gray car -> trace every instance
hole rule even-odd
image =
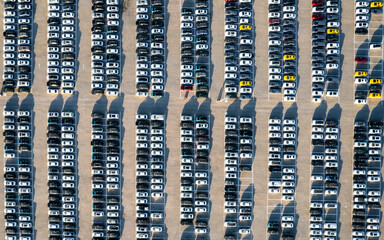
[[[315,33],[313,34],[312,35],[312,39],[315,40],[325,40],[326,36],[324,33]]]
[[[317,40],[312,42],[313,47],[325,47],[326,43],[325,41]]]

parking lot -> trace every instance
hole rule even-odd
[[[172,0],[166,3],[169,16],[167,31],[167,83],[164,90],[164,97],[156,100],[136,97],[136,35],[136,4],[130,0],[123,4],[122,21],[122,64],[121,95],[114,97],[91,96],[91,35],[92,13],[90,1],[82,2],[82,11],[78,16],[79,32],[78,72],[74,96],[61,96],[47,95],[47,43],[47,4],[45,0],[36,0],[36,11],[34,17],[36,25],[35,64],[32,94],[15,96],[8,94],[0,98],[0,107],[7,105],[17,108],[24,101],[29,101],[34,117],[33,142],[35,176],[34,189],[35,216],[35,239],[48,239],[47,145],[47,113],[52,105],[62,109],[66,106],[77,112],[78,174],[78,237],[85,240],[92,235],[91,153],[91,114],[95,105],[109,106],[111,112],[121,113],[122,139],[122,199],[121,239],[133,239],[136,235],[136,225],[132,223],[136,220],[136,171],[135,167],[136,133],[135,118],[137,112],[154,108],[166,116],[166,144],[167,162],[165,172],[166,183],[164,188],[165,202],[164,220],[165,236],[169,239],[180,239],[190,233],[190,228],[186,233],[180,223],[180,117],[184,109],[195,109],[200,106],[205,114],[210,114],[212,144],[210,152],[210,207],[209,234],[211,239],[222,239],[225,234],[225,226],[224,199],[223,195],[225,174],[224,155],[225,112],[232,109],[246,109],[255,120],[255,150],[253,164],[254,199],[252,212],[254,217],[251,229],[254,240],[260,236],[268,238],[267,227],[270,211],[267,211],[268,173],[268,121],[271,113],[277,109],[281,111],[295,110],[297,114],[297,136],[296,239],[308,239],[310,231],[309,224],[311,164],[309,160],[312,119],[323,112],[340,118],[340,158],[343,164],[340,168],[338,201],[340,208],[338,232],[339,239],[350,239],[352,235],[353,143],[354,120],[357,114],[372,114],[382,120],[383,105],[378,101],[369,101],[367,107],[353,104],[354,98],[354,89],[353,84],[355,65],[354,29],[355,23],[355,6],[342,1],[341,26],[344,37],[340,54],[344,56],[339,91],[339,100],[330,98],[325,102],[316,104],[311,102],[311,28],[310,13],[312,9],[311,1],[299,1],[297,8],[298,32],[298,75],[301,79],[297,87],[296,103],[280,103],[281,99],[268,98],[268,14],[268,1],[262,1],[253,7],[256,38],[256,44],[254,61],[255,69],[254,94],[255,98],[245,102],[235,101],[220,102],[223,89],[223,76],[225,71],[224,56],[224,40],[225,30],[223,24],[225,18],[224,1],[215,1],[210,11],[212,15],[211,28],[212,83],[210,89],[210,99],[198,100],[192,96],[180,97],[180,2]],[[4,198],[0,198],[0,218],[4,217]],[[0,186],[4,187],[3,166],[0,170]],[[0,238],[4,238],[4,225],[0,230]],[[0,154],[2,157],[5,151],[1,147]],[[4,17],[1,5],[0,17]],[[1,117],[0,124],[5,123]],[[381,220],[380,227],[384,226]]]

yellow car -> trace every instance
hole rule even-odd
[[[356,71],[355,73],[355,77],[364,77],[368,75],[368,72],[364,71]]]
[[[252,30],[252,26],[250,25],[240,25],[240,30]]]
[[[369,97],[372,98],[381,98],[381,93],[369,93]]]
[[[288,75],[286,75],[283,77],[284,81],[295,81],[296,80],[296,76]]]
[[[371,8],[376,8],[383,7],[383,3],[379,2],[371,2],[370,5]]]
[[[369,80],[369,83],[372,84],[382,84],[383,80],[382,82],[382,79],[373,79],[373,78]]]
[[[296,58],[296,56],[295,55],[291,55],[287,54],[288,55],[284,55],[283,58],[285,60],[295,60]]]
[[[339,30],[335,28],[328,28],[327,30],[327,34],[338,34],[339,32]]]
[[[240,81],[239,85],[240,83],[240,86],[252,86],[252,81]]]

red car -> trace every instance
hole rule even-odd
[[[272,25],[277,25],[281,23],[281,20],[277,18],[270,18],[269,20],[269,24]]]
[[[312,15],[312,19],[315,20],[319,20],[324,19],[324,15],[319,13],[315,13]]]
[[[183,85],[179,88],[183,91],[192,91],[193,90],[193,86],[189,86]]]
[[[323,0],[313,0],[312,3],[313,6],[323,6],[324,4]]]
[[[367,57],[356,57],[355,60],[355,62],[360,63],[365,63],[369,60],[368,59]]]
[[[237,2],[237,0],[225,0],[225,2]]]

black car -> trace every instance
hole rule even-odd
[[[360,35],[364,35],[368,34],[368,29],[366,28],[356,28],[355,30],[355,34]]]
[[[276,12],[281,11],[281,8],[279,4],[269,4],[268,10],[270,11],[268,12]]]

